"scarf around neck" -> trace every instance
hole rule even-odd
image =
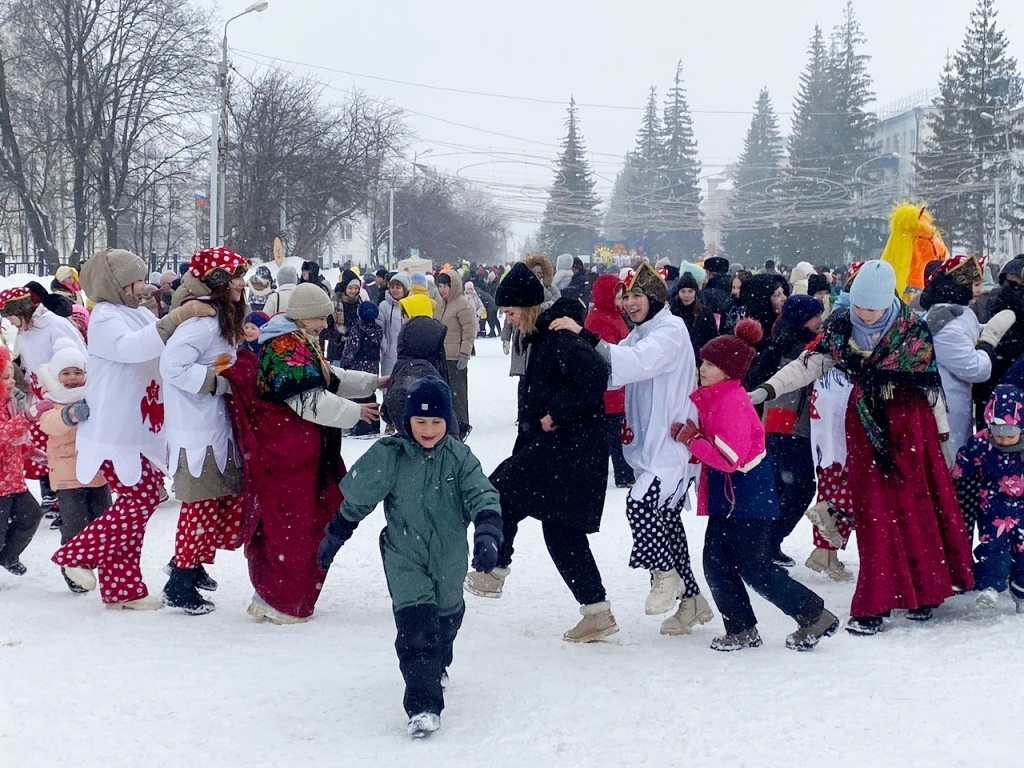
[[[873,349],[883,334],[891,327],[903,305],[900,299],[894,296],[892,302],[881,317],[874,324],[868,324],[861,320],[854,309],[850,309],[850,319],[852,326],[852,338],[855,344],[862,350],[869,350]]]
[[[889,425],[885,403],[897,396],[899,390],[912,390],[924,395],[930,405],[934,405],[941,391],[941,383],[935,358],[932,338],[926,324],[915,316],[906,305],[900,302],[886,311],[894,316],[873,347],[861,349],[855,338],[855,328],[851,310],[835,312],[827,321],[814,351],[831,357],[842,371],[846,373],[856,388],[854,395],[858,417],[866,433],[875,457],[883,471],[891,471],[894,466],[890,452]]]

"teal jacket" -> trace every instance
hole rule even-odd
[[[468,566],[467,526],[482,511],[500,511],[499,494],[482,471],[479,461],[465,444],[447,435],[435,448],[424,449],[410,437],[386,437],[379,440],[351,467],[341,483],[344,501],[338,514],[351,523],[357,523],[367,516],[383,501],[386,527],[380,536],[385,572],[395,611],[421,604],[436,604],[442,615],[458,610],[462,604],[462,586]]]

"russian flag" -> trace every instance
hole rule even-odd
[[[204,192],[200,191],[195,191],[194,194],[195,208],[205,208],[209,206],[209,200],[207,196]]]

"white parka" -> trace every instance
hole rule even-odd
[[[690,479],[697,476],[698,468],[690,463],[690,452],[685,445],[674,440],[669,432],[674,422],[697,421],[696,410],[689,397],[697,386],[697,372],[694,352],[684,321],[672,314],[667,305],[648,321],[638,326],[620,343],[607,346],[611,367],[610,388],[625,387],[625,421],[633,433],[633,442],[623,445],[624,457],[639,474],[630,494],[633,499],[642,499],[655,477],[661,480],[662,501],[675,502],[686,489]]]

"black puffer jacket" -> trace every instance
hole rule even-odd
[[[500,493],[502,508],[591,533],[599,529],[606,491],[608,452],[605,431],[603,398],[609,374],[608,366],[591,345],[569,331],[551,331],[549,325],[556,317],[569,316],[581,323],[583,307],[575,299],[560,299],[540,316],[537,331],[527,337],[528,354],[526,371],[520,382],[519,407],[519,434],[511,457],[500,464],[490,478]],[[556,429],[549,432],[542,431],[541,419],[550,414]]]

